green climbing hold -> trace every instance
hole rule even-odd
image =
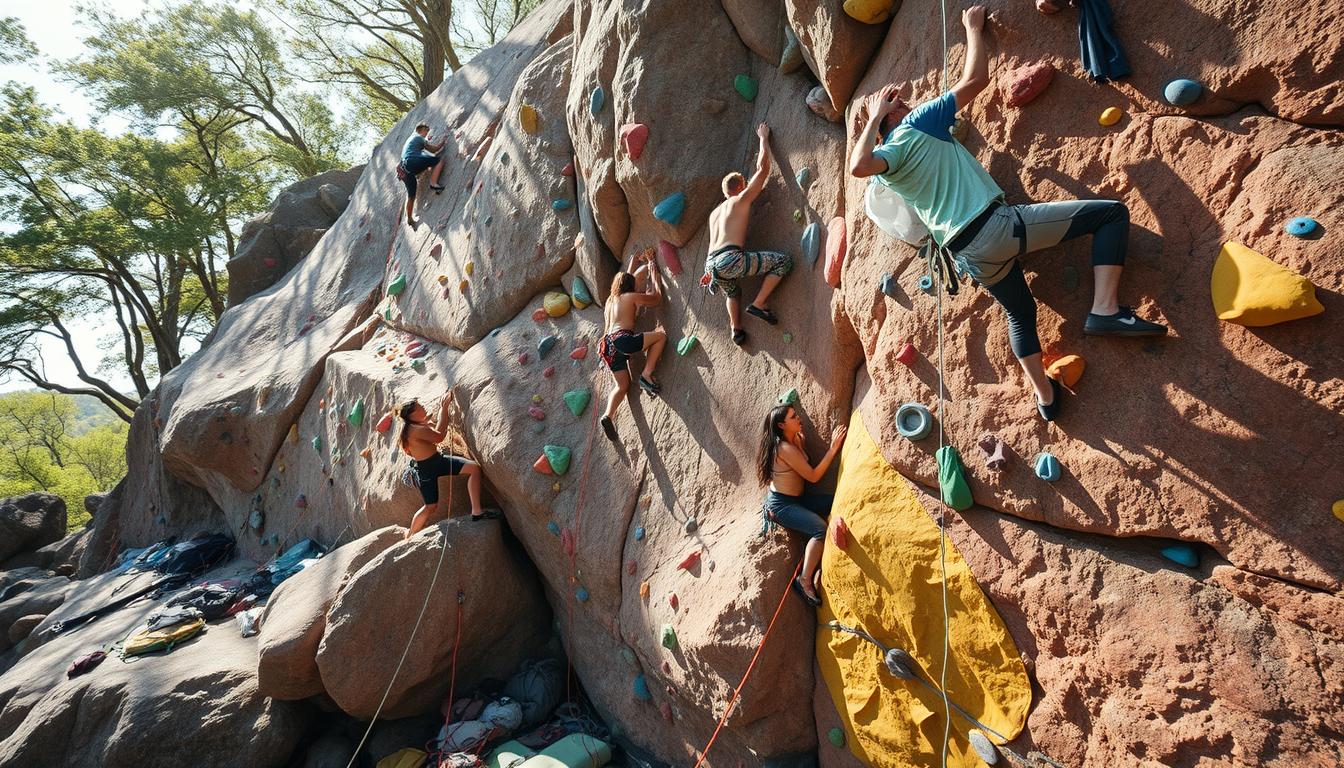
[[[541,359],[545,358],[551,350],[555,347],[558,342],[558,338],[553,335],[548,335],[539,340],[538,345],[538,358]]]
[[[320,436],[314,436],[311,441],[312,447],[316,450],[320,451],[322,447],[322,440]]]
[[[365,410],[364,398],[360,397],[355,402],[347,416],[348,423],[356,427],[362,426]]]
[[[956,449],[949,445],[938,449],[935,455],[939,465],[939,480],[942,502],[956,511],[964,511],[972,505],[972,496],[966,481],[963,467]]]
[[[781,405],[796,406],[799,401],[799,395],[796,388],[791,388],[779,396],[776,402]]]
[[[661,631],[661,636],[660,641],[662,646],[669,650],[676,650],[678,646],[677,636],[673,627],[669,624],[663,624]]]
[[[1200,559],[1198,551],[1188,544],[1175,544],[1159,549],[1162,556],[1172,561],[1189,568],[1197,568],[1200,563]]]
[[[387,294],[390,296],[396,296],[401,294],[405,289],[407,280],[404,273],[399,273],[389,284],[387,288]]]
[[[756,80],[745,74],[738,74],[734,80],[734,87],[742,98],[749,102],[754,101],[758,93],[758,84]]]
[[[678,343],[676,348],[677,352],[680,356],[685,356],[694,350],[698,342],[697,338],[694,334],[683,337]]]
[[[838,748],[844,747],[846,740],[845,734],[842,728],[838,727],[832,727],[828,733],[828,739],[832,745]]]
[[[568,447],[552,445],[544,445],[543,452],[554,474],[558,475],[562,475],[566,474],[569,468],[571,460],[571,451]]]
[[[590,402],[591,395],[588,389],[576,389],[564,393],[563,398],[568,408],[575,417],[581,416]]]
[[[571,290],[573,304],[580,309],[585,308],[593,303],[593,298],[582,278],[576,276],[573,280]]]
[[[785,343],[791,343],[794,339],[793,333],[786,332],[782,334]]]
[[[601,112],[605,102],[605,91],[600,85],[591,92],[589,106],[590,114],[596,116]]]

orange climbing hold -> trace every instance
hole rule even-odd
[[[845,219],[837,216],[829,222],[827,232],[826,247],[825,281],[833,288],[840,287],[841,273],[847,250]]]
[[[543,453],[534,463],[533,466],[534,471],[542,474],[551,475],[554,473],[549,462]]]
[[[1068,389],[1073,390],[1085,371],[1085,361],[1081,356],[1074,354],[1068,354],[1048,362],[1046,369],[1047,375],[1061,384]]]
[[[699,551],[695,550],[690,553],[678,564],[677,569],[689,570],[699,563],[701,555]]]
[[[519,109],[518,115],[520,124],[523,130],[530,135],[535,135],[539,129],[539,116],[537,110],[530,105],[524,104]]]
[[[577,361],[586,359],[588,348],[585,346],[575,348],[570,354],[570,358]]]

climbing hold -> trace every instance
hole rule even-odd
[[[311,444],[314,449],[320,451],[322,446],[322,440],[320,436],[316,436],[311,439]]]
[[[677,276],[683,272],[677,248],[666,240],[660,240],[657,247],[658,256],[660,260],[667,265],[669,271],[672,275]]]
[[[926,407],[918,403],[911,402],[898,407],[895,418],[896,426],[900,435],[910,440],[915,441],[922,439],[928,435],[932,428],[932,416]]]
[[[347,417],[347,421],[351,426],[358,427],[362,425],[365,411],[365,403],[363,398],[359,397],[353,405]]]
[[[627,575],[633,576],[637,571],[638,566],[637,561],[633,560],[627,560],[625,564],[625,568]]]
[[[561,489],[561,485],[558,481],[552,484],[552,490],[555,492],[559,492]]]
[[[1344,499],[1333,501],[1332,508],[1332,514],[1343,523],[1344,521]]]
[[[964,511],[972,505],[972,498],[958,453],[953,445],[945,445],[937,450],[935,454],[939,467],[940,496],[943,503],[958,511]]]
[[[1056,457],[1047,452],[1042,452],[1036,456],[1033,462],[1035,474],[1041,479],[1051,482],[1055,482],[1059,480],[1062,475],[1062,469],[1060,464]]]
[[[996,747],[983,732],[977,729],[972,729],[968,735],[968,739],[975,753],[988,765],[996,765],[999,759],[999,755]]]
[[[660,712],[665,721],[670,724],[674,722],[674,718],[670,703],[665,701],[660,704]]]
[[[534,404],[539,404],[543,402],[543,400],[540,394],[534,394],[531,399]]]
[[[910,654],[902,649],[893,647],[887,650],[884,656],[884,665],[890,674],[899,679],[913,679],[916,664]]]
[[[799,399],[799,395],[796,388],[791,388],[780,395],[777,399],[777,404],[792,406],[797,406]]]
[[[805,99],[808,107],[816,114],[833,123],[839,123],[841,119],[841,113],[834,107],[830,96],[822,85],[817,85],[811,89]]]
[[[551,206],[555,212],[560,212],[569,209],[573,205],[572,201],[565,199],[556,199],[552,201]]]
[[[517,359],[519,365],[527,365],[530,360],[530,355],[526,352],[518,354]]]
[[[295,507],[301,509],[305,509],[309,506],[305,495],[299,494],[296,499],[295,503]]]
[[[1279,265],[1255,251],[1235,242],[1226,242],[1223,247],[1212,270],[1211,289],[1213,305],[1219,319],[1247,326],[1265,326],[1320,314],[1325,310],[1316,298],[1314,285],[1307,279]]]
[[[1175,544],[1161,548],[1160,552],[1162,556],[1181,565],[1191,568],[1197,568],[1200,563],[1200,557],[1198,552],[1191,546],[1187,544]]]
[[[634,533],[635,539],[638,541],[642,541],[645,537],[645,529],[642,527],[636,527]]]
[[[844,0],[843,7],[845,13],[856,20],[866,24],[874,25],[887,21],[891,16],[892,9],[895,4],[895,0]]]
[[[832,219],[827,227],[826,246],[826,253],[825,280],[833,289],[840,286],[841,273],[846,255],[846,241],[845,218],[836,216]]]
[[[795,179],[799,187],[805,190],[809,183],[811,176],[809,168],[804,167],[796,173]]]
[[[1055,70],[1047,61],[1035,64],[1023,66],[1009,72],[1004,80],[1003,93],[1007,105],[1011,107],[1021,107],[1038,97],[1052,81]]]
[[[600,86],[593,88],[590,97],[589,109],[591,115],[596,116],[600,113],[605,103],[605,90]]]
[[[545,418],[545,412],[540,408],[536,406],[530,406],[528,409],[528,413],[535,421],[543,421]]]
[[[782,338],[785,343],[792,343],[794,337],[791,332],[785,332],[782,334]]]
[[[787,74],[797,71],[805,63],[800,42],[791,28],[785,25],[785,41],[779,65],[780,72]]]
[[[794,209],[792,216],[795,223],[801,223],[804,219],[803,212],[799,209]]]
[[[805,228],[800,241],[800,248],[809,267],[814,265],[819,254],[821,241],[821,232],[820,223],[812,222]]]
[[[879,288],[880,293],[889,297],[896,298],[897,282],[891,273],[885,273],[880,277]]]
[[[571,161],[564,166],[561,171],[562,175],[568,177],[574,176],[575,172],[575,168],[573,162]]]
[[[530,105],[524,104],[519,107],[518,116],[520,125],[524,131],[530,135],[535,135],[539,128],[539,116],[537,110]]]
[[[547,530],[553,535],[557,536],[561,535],[561,530],[557,523],[553,521],[548,521],[547,526]]]
[[[666,649],[675,651],[678,646],[678,642],[674,628],[669,624],[664,624],[661,629],[660,636],[660,644]]]
[[[371,456],[371,448],[365,447],[359,451],[359,456],[368,460]]]
[[[404,273],[400,273],[388,284],[387,291],[388,296],[396,296],[401,294],[404,290],[406,286],[407,280]]]
[[[1073,390],[1083,374],[1086,366],[1084,359],[1080,356],[1075,354],[1068,354],[1048,362],[1046,369],[1047,375],[1068,389]]]
[[[839,727],[833,727],[828,732],[827,738],[832,745],[838,748],[844,747],[846,740],[844,730]]]
[[[568,447],[553,445],[545,445],[543,448],[543,457],[548,460],[550,466],[556,475],[562,475],[566,474],[570,466],[571,456],[571,451]]]
[[[257,402],[257,406],[259,409],[264,407],[269,398],[272,390],[271,385],[267,384],[262,386],[258,391]]]
[[[572,302],[576,308],[581,309],[585,308],[593,303],[593,299],[585,283],[581,278],[576,276],[573,280],[571,286],[571,298]]]
[[[438,283],[442,286],[446,286],[449,278],[445,275],[441,274],[437,276]]]
[[[1203,90],[1200,84],[1192,80],[1183,78],[1171,81],[1164,87],[1164,96],[1169,103],[1175,106],[1185,106],[1193,103],[1198,100]]]
[[[680,223],[685,207],[685,195],[680,191],[666,197],[656,204],[653,210],[654,217],[670,225],[675,226]]]
[[[634,679],[632,687],[634,695],[639,701],[650,701],[652,697],[645,678],[643,675],[639,675]]]
[[[698,522],[696,518],[690,517],[683,525],[683,530],[687,535],[694,533],[698,528]]]
[[[533,464],[533,470],[539,473],[550,475],[555,474],[544,452]]]
[[[934,283],[932,277],[926,274],[919,277],[917,284],[919,290],[926,294],[931,296],[934,295]]]
[[[588,389],[577,389],[568,391],[563,394],[563,398],[568,408],[575,417],[581,416],[590,402],[591,395]]]
[[[621,126],[619,133],[622,144],[631,160],[639,160],[649,137],[649,129],[647,125],[640,123],[632,123]]]
[[[1313,218],[1305,216],[1301,216],[1291,219],[1285,226],[1285,232],[1295,237],[1306,237],[1312,234],[1317,228],[1318,224]]]
[[[580,602],[587,602],[590,596],[588,590],[584,587],[580,586],[575,591],[575,598]]]
[[[678,341],[676,348],[677,353],[681,356],[685,356],[695,349],[698,342],[697,337],[693,334],[684,337]]]
[[[1103,126],[1110,126],[1115,124],[1120,121],[1124,113],[1118,107],[1108,107],[1102,111],[1098,119],[1099,124]]]
[[[647,600],[649,596],[650,590],[649,583],[646,581],[641,582],[639,591],[641,599]]]
[[[543,359],[551,352],[558,342],[558,338],[553,335],[548,335],[539,340],[537,349],[538,351],[539,359]]]
[[[297,423],[292,424],[287,434],[287,441],[291,444],[297,443],[299,436],[298,434]]]
[[[573,531],[568,528],[564,528],[561,533],[561,540],[562,548],[567,556],[574,556],[576,549],[576,540]]]
[[[568,313],[571,306],[571,301],[568,295],[562,291],[548,291],[543,298],[543,306],[547,315],[553,318],[560,317]]]
[[[917,358],[918,353],[915,347],[908,342],[902,345],[895,358],[900,363],[907,366],[913,365]]]
[[[429,349],[427,345],[419,341],[415,341],[407,345],[405,352],[406,356],[410,358],[418,358],[423,357],[428,353]]]
[[[701,553],[697,550],[693,550],[678,564],[677,568],[688,571],[700,562]]]
[[[587,351],[588,351],[586,345],[585,346],[577,347],[571,351],[570,356],[571,360],[580,361],[586,359]]]
[[[541,308],[538,308],[534,310],[531,316],[535,322],[542,322],[546,320],[548,316],[545,307]]]
[[[978,445],[985,457],[986,466],[991,470],[1000,471],[1006,466],[1007,460],[1005,453],[1006,447],[1003,441],[994,434],[985,434],[978,440]]]
[[[831,529],[831,537],[833,545],[842,550],[846,550],[849,542],[849,530],[842,516],[837,518],[836,523]]]
[[[759,86],[756,80],[745,74],[738,74],[734,80],[734,87],[741,97],[749,102],[754,101],[758,93]]]
[[[264,527],[265,517],[264,511],[260,509],[254,509],[249,516],[248,524],[251,529],[259,531]]]
[[[425,361],[422,359],[413,359],[410,364],[412,369],[419,372],[423,372],[425,369]]]

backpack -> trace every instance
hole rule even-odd
[[[67,671],[67,678],[73,678],[88,673],[99,665],[106,657],[106,653],[100,650],[88,653],[80,657],[71,663]]]
[[[239,588],[226,586],[218,583],[209,583],[193,587],[169,600],[166,605],[169,607],[184,606],[197,609],[207,621],[213,621],[224,617],[237,601]]]
[[[174,606],[159,609],[150,614],[146,622],[146,627],[151,630],[156,630],[204,618],[201,611],[193,607],[185,606]]]
[[[160,650],[169,651],[178,644],[194,637],[205,628],[205,619],[198,618],[190,621],[155,630],[144,627],[135,632],[122,643],[121,650],[123,658],[155,652]]]
[[[233,555],[234,541],[231,537],[221,534],[204,534],[188,541],[177,544],[169,548],[167,556],[160,561],[155,569],[158,573],[171,576],[185,575],[189,578],[199,575],[213,567],[227,561]]]
[[[523,714],[522,727],[530,728],[545,722],[561,701],[563,677],[560,662],[552,657],[533,661],[525,662],[504,687],[503,693],[521,705]]]

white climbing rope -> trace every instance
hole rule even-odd
[[[945,713],[941,755],[941,767],[946,768],[947,763],[951,726],[951,703],[947,690],[947,673],[950,650],[950,618],[948,608],[948,598],[946,556],[946,511],[939,515],[941,588],[944,634],[939,689],[944,705]],[[944,275],[942,279],[935,279],[936,287],[938,351],[938,403],[939,455],[946,448],[944,429],[946,414],[944,364],[944,340],[943,279],[955,279],[954,275]],[[939,96],[946,92],[948,59],[947,6],[946,0],[940,0],[942,55]]]

